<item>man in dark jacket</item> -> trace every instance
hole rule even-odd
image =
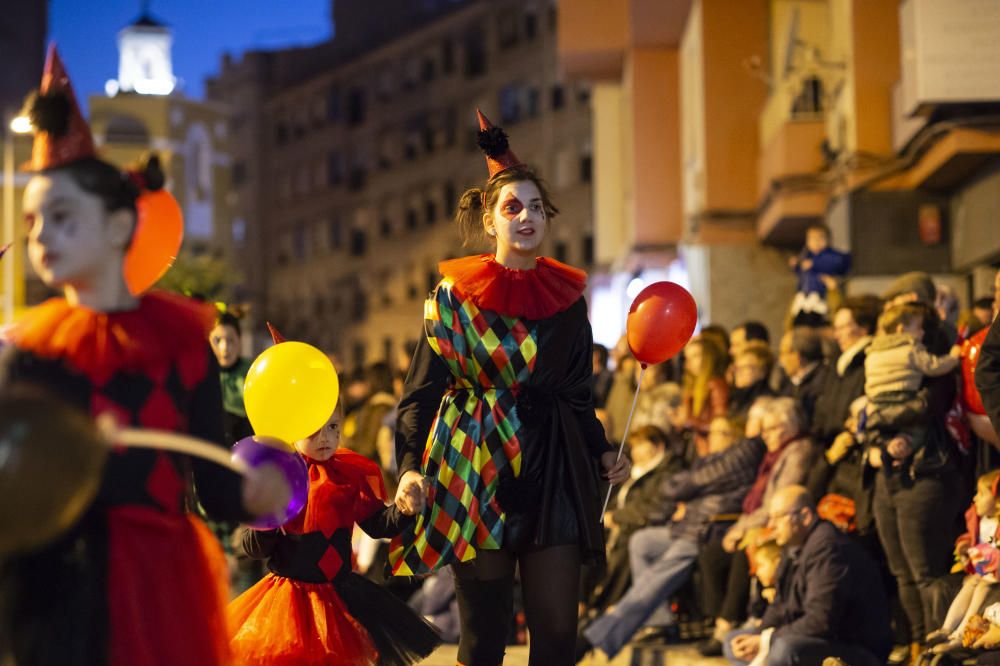
[[[637,573],[629,590],[612,609],[589,625],[581,635],[577,652],[578,660],[595,647],[602,649],[610,658],[616,655],[642,625],[688,578],[696,561],[702,538],[715,515],[738,512],[743,498],[755,478],[757,469],[766,448],[758,438],[745,439],[721,452],[710,454],[695,461],[691,468],[668,477],[660,485],[660,496],[664,519],[670,518],[672,524],[663,528],[647,528],[636,533],[630,542],[630,548],[645,532],[658,529],[663,540],[660,557],[641,573]]]
[[[808,490],[801,486],[789,486],[776,493],[769,505],[770,524],[783,553],[776,577],[776,594],[758,629],[733,632],[727,638],[727,658],[734,664],[745,664],[766,648],[768,666],[819,664],[827,657],[838,657],[852,666],[873,666],[884,664],[892,645],[888,605],[878,571],[866,553],[829,523],[818,518]]]
[[[795,399],[805,415],[807,430],[812,424],[817,400],[824,387],[829,368],[825,363],[821,336],[815,329],[804,327],[797,327],[785,333],[779,344],[779,362],[787,379],[781,394]]]

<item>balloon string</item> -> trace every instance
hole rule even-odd
[[[119,445],[134,448],[146,448],[170,451],[199,457],[245,475],[249,469],[243,462],[231,459],[230,451],[208,441],[186,435],[160,430],[128,428],[114,431],[109,438],[113,446]]]
[[[619,447],[616,459],[616,463],[621,459],[625,443],[628,437],[633,416],[636,409],[638,396],[645,372],[647,368],[646,364],[642,364],[634,396],[621,443]],[[613,487],[610,483],[600,514],[600,521],[603,523],[605,511],[607,510]]]

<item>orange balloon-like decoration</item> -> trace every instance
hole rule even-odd
[[[626,327],[628,345],[635,358],[645,366],[663,362],[675,356],[691,338],[697,322],[697,305],[689,292],[678,284],[666,281],[650,284],[639,293],[630,307]]]
[[[127,286],[133,295],[141,294],[150,288],[163,276],[173,263],[180,249],[184,230],[183,216],[177,200],[166,190],[144,191],[137,201],[137,221],[131,244],[124,258],[124,275]]]

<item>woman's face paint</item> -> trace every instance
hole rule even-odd
[[[513,252],[521,254],[536,253],[544,238],[547,228],[547,221],[540,191],[533,181],[527,180],[505,184],[501,189],[496,204],[486,222],[487,231],[494,230],[498,248],[498,254]]]

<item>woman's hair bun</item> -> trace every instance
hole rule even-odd
[[[55,91],[48,93],[41,93],[35,90],[28,97],[25,103],[25,111],[30,120],[35,132],[45,132],[57,136],[64,136],[68,129],[72,105],[64,91]]]
[[[145,189],[149,191],[157,191],[163,188],[165,184],[165,176],[159,156],[155,153],[149,153],[141,159],[139,170],[143,178]]]

